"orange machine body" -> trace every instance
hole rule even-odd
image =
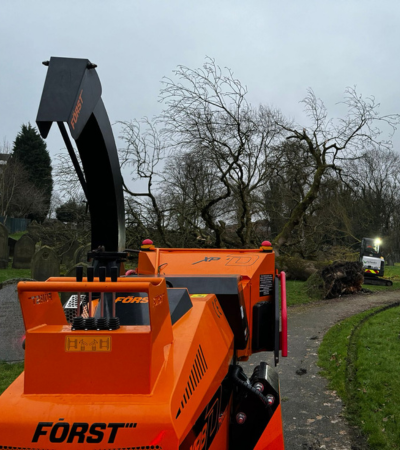
[[[0,396],[0,449],[100,449],[229,450],[235,448],[230,428],[237,389],[230,380],[229,374],[238,359],[245,359],[254,352],[252,310],[257,303],[272,301],[272,292],[265,296],[270,288],[262,283],[275,280],[273,252],[252,251],[152,249],[139,254],[138,277],[119,277],[117,282],[95,280],[78,282],[71,278],[51,278],[44,282],[20,282],[18,289],[26,329],[25,372]],[[148,309],[149,323],[138,325],[122,325],[118,330],[73,330],[67,322],[59,297],[59,292],[114,293],[120,313],[142,302]],[[203,275],[218,284],[237,282],[237,290],[231,297],[242,299],[240,316],[247,318],[239,350],[232,327],[216,294],[206,291],[193,293],[180,286],[185,276],[190,286],[201,286]],[[284,449],[280,405],[279,400],[253,448],[259,450]],[[170,299],[178,293],[186,301],[172,304]]]
[[[244,301],[249,334],[245,348],[237,351],[238,358],[244,360],[252,354],[252,307],[261,300],[269,302],[272,298],[272,288],[275,277],[275,256],[273,252],[263,252],[259,250],[194,249],[168,249],[156,248],[145,252],[140,252],[139,257],[138,274],[161,274],[166,277],[181,274],[192,277],[224,275],[239,275],[239,289],[242,293]],[[260,279],[263,275],[269,277],[270,288],[268,294],[260,296]]]

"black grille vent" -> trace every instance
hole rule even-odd
[[[196,354],[196,355],[189,377],[186,388],[181,401],[181,405],[177,411],[176,418],[178,418],[182,411],[185,407],[191,397],[208,369],[208,367],[200,344]]]

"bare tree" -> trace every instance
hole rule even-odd
[[[384,238],[384,248],[386,252],[390,249],[393,254],[400,254],[399,212],[400,208],[400,195],[399,191],[400,181],[400,156],[392,150],[387,151],[375,149],[365,153],[356,166],[351,167],[351,197],[341,206],[347,216],[346,227],[358,241],[363,237],[379,236]]]
[[[274,245],[277,252],[289,245],[302,255],[314,255],[320,245],[329,240],[323,229],[336,230],[338,236],[346,226],[350,236],[350,221],[329,221],[327,205],[340,207],[337,192],[351,182],[349,163],[356,163],[370,148],[386,151],[391,147],[390,137],[399,122],[399,115],[379,115],[379,106],[372,97],[365,99],[352,88],[346,90],[342,105],[347,111],[344,117],[330,118],[324,105],[311,89],[303,101],[310,125],[303,127],[288,122],[279,111],[263,106],[254,109],[247,101],[247,88],[238,81],[230,70],[221,68],[211,59],[207,59],[202,68],[195,69],[179,66],[171,78],[164,78],[160,98],[166,107],[154,123],[148,120],[125,122],[122,137],[126,143],[126,148],[120,151],[122,166],[130,166],[134,180],[147,183],[145,191],[135,191],[125,186],[130,220],[137,230],[156,229],[165,245],[169,246],[176,242],[172,232],[179,230],[182,246],[197,239],[217,247],[236,246],[253,246],[258,240],[255,223],[258,230],[268,230],[275,236]],[[386,127],[389,137],[385,140],[383,131]]]
[[[343,104],[347,109],[347,113],[344,118],[333,119],[328,117],[328,113],[322,101],[316,97],[313,91],[309,90],[308,94],[303,101],[310,123],[308,127],[291,126],[278,120],[276,124],[283,132],[287,133],[286,139],[300,143],[305,144],[311,163],[312,172],[309,185],[303,199],[295,206],[283,228],[274,240],[274,245],[277,251],[284,245],[289,243],[292,231],[299,225],[304,214],[317,198],[324,176],[334,171],[340,177],[344,176],[344,162],[359,160],[365,151],[372,148],[387,149],[391,148],[390,138],[395,130],[400,118],[399,114],[385,115],[379,115],[379,106],[372,97],[365,99],[356,92],[355,88],[346,88]],[[382,129],[377,125],[389,128],[388,138],[384,139]]]
[[[217,195],[207,199],[200,210],[200,214],[206,225],[215,235],[215,246],[233,245],[250,246],[255,203],[252,198],[256,190],[266,184],[272,167],[276,162],[271,151],[272,144],[279,139],[281,130],[275,125],[284,121],[280,113],[266,108],[255,109],[246,100],[247,88],[240,83],[229,69],[222,71],[211,58],[207,60],[201,69],[191,69],[180,65],[174,73],[174,79],[165,78],[161,96],[166,108],[160,118],[164,124],[163,134],[173,147],[182,152],[196,153],[203,164],[208,164],[216,168],[221,188]],[[237,207],[235,222],[236,241],[227,238],[225,221],[211,214],[214,206],[228,199],[234,199]]]
[[[70,157],[68,153],[60,153],[56,155],[56,163],[54,169],[54,177],[60,196],[64,199],[75,198],[79,198],[83,195],[83,191],[77,174],[73,164]],[[82,171],[82,166],[79,154],[78,152],[75,152],[80,166]]]
[[[158,232],[165,246],[172,247],[171,243],[168,239],[166,232],[168,225],[168,209],[162,199],[162,194],[156,192],[161,180],[160,170],[162,170],[161,165],[166,155],[167,148],[160,136],[157,129],[157,123],[153,123],[146,118],[141,121],[122,122],[123,128],[121,137],[126,143],[126,147],[119,150],[121,167],[130,167],[133,181],[141,181],[146,183],[146,192],[136,192],[130,189],[125,182],[123,183],[124,192],[132,198],[127,204],[132,218],[136,220],[140,227],[146,229],[144,222],[137,211],[147,211],[147,218],[152,218],[154,225]]]
[[[203,160],[197,152],[188,152],[186,153],[179,153],[169,158],[163,172],[164,179],[163,186],[165,197],[171,209],[171,225],[181,233],[180,245],[187,246],[191,241],[193,246],[211,246],[214,241],[213,232],[202,218],[202,212],[212,199],[218,198],[225,185],[221,182],[216,169],[212,164]],[[226,200],[214,204],[208,211],[214,221],[228,220],[234,216],[234,212],[230,203]]]

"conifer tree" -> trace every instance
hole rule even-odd
[[[28,180],[43,194],[46,207],[46,212],[39,217],[35,215],[30,218],[42,222],[45,218],[49,209],[53,186],[51,159],[45,143],[35,128],[29,123],[27,125],[23,124],[20,132],[14,141],[12,158],[21,163],[27,174]]]

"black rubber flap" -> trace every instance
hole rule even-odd
[[[190,294],[214,294],[216,295],[225,315],[234,334],[235,346],[238,350],[246,348],[248,337],[248,324],[243,294],[239,287],[240,275],[228,275],[224,276],[218,275],[196,276],[189,276],[177,275],[175,276],[166,276],[166,280],[170,286],[174,288],[181,287],[187,288]]]

